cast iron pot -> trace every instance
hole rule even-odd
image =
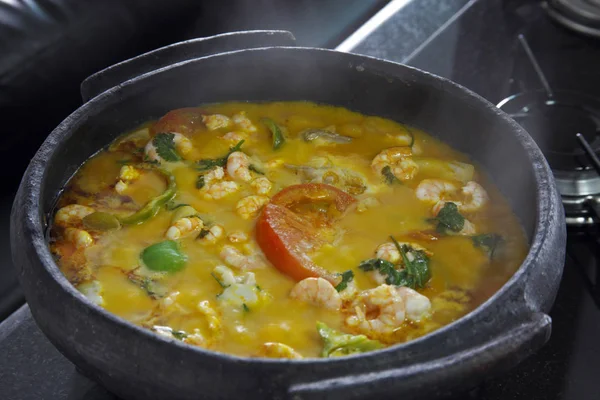
[[[413,398],[438,397],[471,387],[488,376],[511,367],[542,346],[550,338],[551,320],[546,313],[553,303],[562,272],[566,234],[563,211],[549,167],[535,143],[519,125],[487,101],[452,82],[406,66],[367,57],[320,49],[295,47],[291,33],[258,31],[223,35],[172,45],[114,66],[87,79],[81,86],[85,103],[52,132],[29,165],[15,200],[11,217],[11,241],[13,256],[29,306],[37,323],[54,345],[81,370],[111,391],[126,399],[240,399],[244,398],[303,399]],[[175,108],[234,100],[260,101],[281,100],[303,100],[338,105],[367,114],[390,118],[422,129],[438,137],[483,165],[507,198],[520,219],[532,247],[518,271],[495,295],[468,315],[424,337],[375,352],[335,359],[284,360],[243,358],[209,351],[155,335],[107,312],[87,300],[64,278],[54,261],[46,242],[46,230],[56,198],[80,164],[124,131]]]

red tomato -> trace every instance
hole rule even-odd
[[[303,184],[288,187],[274,196],[269,204],[265,206],[257,221],[256,230],[257,242],[268,259],[277,269],[297,280],[301,280],[310,277],[322,277],[334,283],[339,280],[336,275],[316,265],[307,253],[323,244],[320,233],[321,228],[333,225],[356,200],[350,195],[332,186],[323,184]]]
[[[151,131],[152,136],[164,132],[177,132],[185,135],[190,134],[196,129],[203,126],[202,121],[202,110],[198,108],[183,108],[168,112],[153,125]]]

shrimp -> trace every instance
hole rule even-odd
[[[228,156],[227,163],[227,172],[232,178],[246,182],[250,181],[252,178],[249,168],[250,162],[249,158],[246,154],[242,152],[237,151],[232,153]]]
[[[272,188],[272,184],[268,178],[264,177],[260,177],[253,180],[250,185],[254,188],[257,194],[262,195],[266,195],[270,192]]]
[[[381,204],[378,199],[377,199],[373,197],[367,197],[363,199],[362,199],[358,202],[356,210],[360,213],[366,212],[368,210],[376,207],[380,205]]]
[[[125,182],[121,180],[119,180],[115,185],[115,190],[118,194],[122,195],[125,193],[128,188],[128,184]]]
[[[216,243],[219,239],[223,237],[224,233],[224,229],[221,225],[215,224],[209,229],[207,234],[204,238],[204,240],[210,243]]]
[[[384,284],[375,288],[361,292],[355,299],[352,304],[355,314],[346,318],[347,325],[372,338],[390,335],[401,326],[405,319],[406,311],[404,300],[395,286]],[[371,314],[375,317],[370,318]]]
[[[236,210],[239,215],[244,219],[248,219],[257,215],[261,208],[268,203],[270,199],[266,196],[252,195],[239,200],[236,206]]]
[[[418,166],[412,158],[412,152],[410,147],[393,147],[382,151],[372,160],[371,167],[377,174],[381,174],[384,167],[389,167],[393,175],[398,179],[402,181],[406,181],[411,179],[418,173]]]
[[[318,277],[319,278],[310,277],[298,282],[294,287],[290,293],[290,297],[323,308],[335,310],[339,310],[342,304],[342,300],[339,294],[332,284],[325,279]]]
[[[76,248],[83,248],[88,247],[93,244],[94,241],[91,235],[85,230],[70,227],[65,229],[65,238],[74,244]]]
[[[376,257],[390,262],[394,264],[400,260],[400,253],[395,244],[391,242],[387,242],[377,247],[376,252]]]
[[[81,224],[84,217],[95,212],[93,208],[86,206],[76,204],[72,204],[61,208],[57,211],[55,216],[54,223],[58,226],[62,227],[77,226]]]
[[[451,182],[439,179],[425,179],[419,183],[415,191],[417,198],[422,201],[427,203],[434,204],[437,209],[438,205],[442,201],[449,195],[455,194],[458,190],[457,186]]]
[[[185,136],[179,133],[172,132],[173,138],[173,142],[178,152],[183,156],[189,154],[192,150],[193,146],[191,141]],[[144,151],[146,157],[151,161],[155,161],[162,162],[166,161],[161,158],[152,139],[146,145]]]
[[[282,343],[276,342],[265,342],[262,346],[258,354],[260,356],[271,358],[301,359],[303,357],[291,347]]]
[[[232,119],[234,123],[242,129],[248,132],[256,132],[257,128],[256,127],[246,115],[247,114],[243,111],[241,112],[236,114],[232,116]]]
[[[474,181],[469,181],[462,189],[462,193],[465,199],[458,208],[464,212],[474,212],[482,208],[489,201],[489,197],[486,191],[481,185]]]
[[[220,255],[221,259],[232,266],[239,269],[243,270],[263,268],[266,265],[262,259],[257,254],[248,256],[244,254],[234,247],[229,245],[225,245],[221,250]]]
[[[241,141],[246,139],[246,136],[239,132],[232,131],[227,133],[222,136],[221,135],[221,139],[237,143]]]
[[[176,240],[199,230],[203,228],[203,222],[200,218],[192,216],[193,217],[186,217],[178,219],[174,224],[170,226],[165,235],[168,239],[172,240]]]
[[[210,130],[215,130],[221,128],[228,128],[231,124],[231,120],[227,116],[219,114],[212,115],[202,115],[202,121],[206,126]]]
[[[431,309],[431,302],[426,296],[422,295],[414,290],[407,287],[401,287],[396,290],[402,298],[404,302],[407,319],[417,322],[429,316]]]
[[[231,181],[221,181],[209,186],[204,185],[207,188],[204,194],[205,200],[220,199],[228,195],[236,192],[240,188],[235,182]]]

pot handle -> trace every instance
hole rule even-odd
[[[420,398],[442,393],[448,394],[458,384],[467,388],[494,374],[509,369],[533,353],[549,340],[551,329],[551,318],[546,314],[539,312],[532,315],[530,319],[491,339],[482,344],[445,357],[422,364],[376,371],[368,373],[349,375],[304,383],[293,384],[288,390],[288,397],[295,400],[308,399],[344,399],[385,398],[393,393],[404,394],[411,398]],[[434,386],[432,382],[432,376],[436,377]]]
[[[86,102],[107,90],[137,76],[163,68],[176,63],[226,52],[254,48],[278,46],[295,46],[295,38],[291,32],[278,30],[257,30],[253,31],[243,31],[221,34],[209,37],[193,39],[172,44],[140,55],[113,65],[90,76],[83,81],[80,89],[83,101]]]

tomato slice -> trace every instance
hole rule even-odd
[[[203,126],[202,121],[202,117],[203,111],[198,108],[184,108],[170,111],[161,118],[152,126],[151,131],[152,136],[153,136],[159,133],[168,132],[177,132],[185,135],[190,134],[196,129]]]
[[[323,232],[330,228],[356,201],[352,196],[332,186],[324,184],[303,184],[288,187],[274,196],[269,204],[264,207],[257,221],[256,230],[257,242],[269,261],[278,269],[298,281],[310,277],[323,277],[335,284],[339,279],[336,275],[316,265],[308,254],[325,243]]]

